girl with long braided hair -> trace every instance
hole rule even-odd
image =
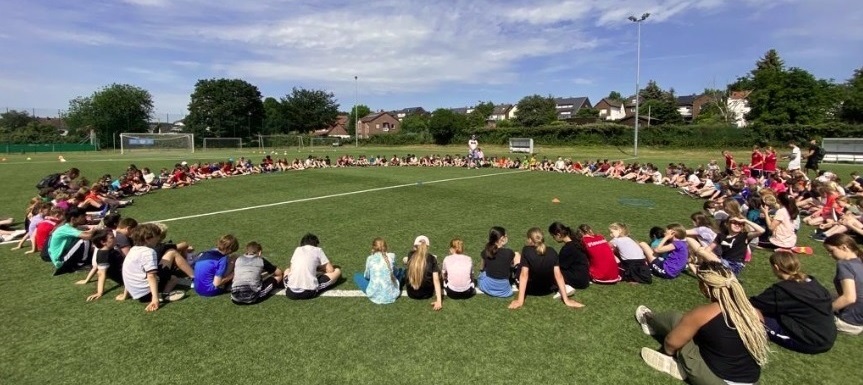
[[[744,384],[753,384],[759,381],[761,369],[768,361],[768,338],[757,311],[751,305],[745,292],[733,273],[719,262],[711,261],[701,263],[696,270],[701,293],[710,300],[709,304],[699,306],[685,314],[671,312],[665,313],[654,313],[644,305],[636,308],[636,318],[645,333],[663,339],[663,346],[659,351],[642,347],[641,356],[648,365],[681,380],[688,379],[693,384],[723,384],[729,382]]]

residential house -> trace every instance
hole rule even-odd
[[[424,115],[429,113],[421,107],[407,107],[409,108],[404,108],[400,110],[390,112],[401,122],[406,116],[411,115]]]
[[[149,122],[147,131],[150,133],[155,133],[159,134],[166,133],[182,133],[186,127],[182,119],[174,122]]]
[[[493,121],[495,122],[504,120],[508,120],[510,115],[510,111],[515,107],[511,104],[501,104],[495,106],[493,112],[488,118],[489,121]]]
[[[751,89],[746,91],[732,91],[728,98],[727,103],[728,112],[734,117],[736,126],[741,128],[747,126],[746,116],[750,111],[751,109],[748,104],[748,96],[752,93]]]
[[[62,117],[55,118],[53,117],[36,117],[36,121],[40,124],[50,126],[57,130],[61,136],[66,136],[69,134],[70,130],[64,118]]]
[[[604,98],[593,107],[599,111],[599,119],[614,121],[625,118],[628,113],[634,113],[634,104],[629,105],[619,101]]]
[[[373,135],[381,134],[398,133],[400,126],[400,122],[396,116],[389,112],[381,111],[376,113],[372,113],[360,119],[360,125],[358,134],[360,138],[367,138]]]
[[[691,94],[693,95],[681,96],[677,97],[676,100],[677,107],[679,112],[685,121],[692,121],[698,116],[701,111],[702,107],[710,101],[710,96],[705,94],[699,95]]]
[[[588,97],[570,97],[568,98],[555,98],[556,108],[559,120],[566,120],[575,117],[578,111],[582,108],[593,108]]]
[[[472,107],[461,107],[457,108],[450,108],[449,110],[457,114],[466,115],[472,112],[475,109]]]
[[[311,136],[326,137],[351,138],[347,131],[347,127],[349,116],[347,115],[339,115],[335,123],[328,127],[312,131]]]
[[[643,115],[639,115],[638,121],[640,127],[650,127],[648,126],[659,124],[659,120],[658,119]],[[625,125],[633,127],[635,126],[635,113],[629,113],[623,118],[617,121],[616,123]]]

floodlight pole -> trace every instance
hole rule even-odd
[[[637,24],[637,55],[636,78],[635,107],[634,143],[634,156],[638,157],[638,143],[639,119],[639,113],[640,99],[639,95],[640,87],[640,56],[641,28],[641,24],[649,17],[650,13],[644,13],[639,19],[634,16],[631,16],[627,19]]]
[[[358,77],[354,75],[355,83],[355,98],[354,113],[355,135],[355,147],[358,147],[359,129],[359,125],[358,108]]]

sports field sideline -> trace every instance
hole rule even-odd
[[[645,285],[595,286],[574,295],[586,308],[571,311],[549,297],[529,298],[518,312],[505,309],[509,301],[480,296],[464,302],[445,300],[442,312],[432,312],[428,302],[402,298],[392,305],[376,306],[364,298],[323,298],[298,303],[277,296],[253,307],[237,307],[224,297],[208,299],[193,296],[148,315],[137,302],[115,303],[110,292],[95,304],[83,301],[94,289],[73,284],[81,274],[51,277],[51,266],[3,245],[0,249],[0,295],[5,336],[0,377],[2,383],[99,383],[208,382],[395,383],[675,383],[642,363],[637,352],[642,346],[655,347],[659,344],[641,333],[631,314],[639,303],[656,308],[685,310],[704,301],[691,277]],[[605,234],[608,223],[620,220],[632,226],[635,239],[644,239],[650,226],[688,221],[689,214],[700,209],[701,201],[681,196],[668,188],[554,173],[425,168],[350,168],[311,170],[206,181],[188,188],[160,191],[139,198],[121,213],[143,222],[162,220],[169,224],[169,239],[190,241],[199,251],[211,247],[221,233],[234,233],[243,244],[254,239],[262,243],[266,257],[283,268],[303,233],[315,232],[328,256],[349,275],[362,269],[372,238],[382,235],[400,257],[407,252],[415,235],[428,235],[435,255],[446,255],[445,245],[454,235],[465,239],[467,253],[476,261],[489,227],[497,224],[509,230],[513,250],[522,247],[525,230],[534,226],[543,228],[556,219],[573,226],[586,222]],[[1,155],[0,174],[5,190],[0,199],[0,215],[19,218],[40,176],[75,166],[89,179],[122,172],[131,163],[156,169],[181,161],[214,160],[243,156],[259,159],[263,154],[233,151],[189,154],[63,154],[67,162],[57,162],[57,154]],[[859,383],[856,359],[863,346],[859,338],[840,336],[831,352],[809,357],[776,348],[762,376],[762,384],[797,383]],[[702,163],[721,157],[716,150],[662,151],[643,149],[638,161]],[[775,281],[765,261],[767,253],[759,251],[740,279],[752,296]],[[312,155],[463,153],[464,148],[342,148]],[[835,266],[820,246],[802,234],[800,243],[814,246],[816,254],[803,260],[805,270],[828,284]],[[619,159],[631,157],[615,148],[540,149],[540,156]],[[843,178],[856,167],[828,165]],[[335,290],[355,290],[350,280],[339,283]],[[491,149],[487,155],[505,154],[504,149]],[[288,153],[287,158],[304,157],[309,153]]]

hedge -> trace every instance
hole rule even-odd
[[[826,123],[817,125],[800,125],[756,126],[745,128],[723,125],[669,125],[645,127],[641,126],[639,130],[639,146],[646,146],[672,148],[734,148],[749,147],[755,144],[783,146],[791,140],[803,143],[813,138],[840,137],[863,138],[863,125],[853,125],[841,123]],[[481,143],[507,145],[510,138],[518,137],[533,138],[536,145],[556,146],[579,145],[599,145],[632,146],[634,136],[634,128],[626,125],[601,123],[581,125],[552,125],[530,128],[525,127],[485,128],[457,134],[453,139],[453,143],[466,143],[471,134],[476,134]],[[388,135],[377,135],[361,141],[365,144],[386,145],[433,144],[432,138],[427,133],[400,133]]]

